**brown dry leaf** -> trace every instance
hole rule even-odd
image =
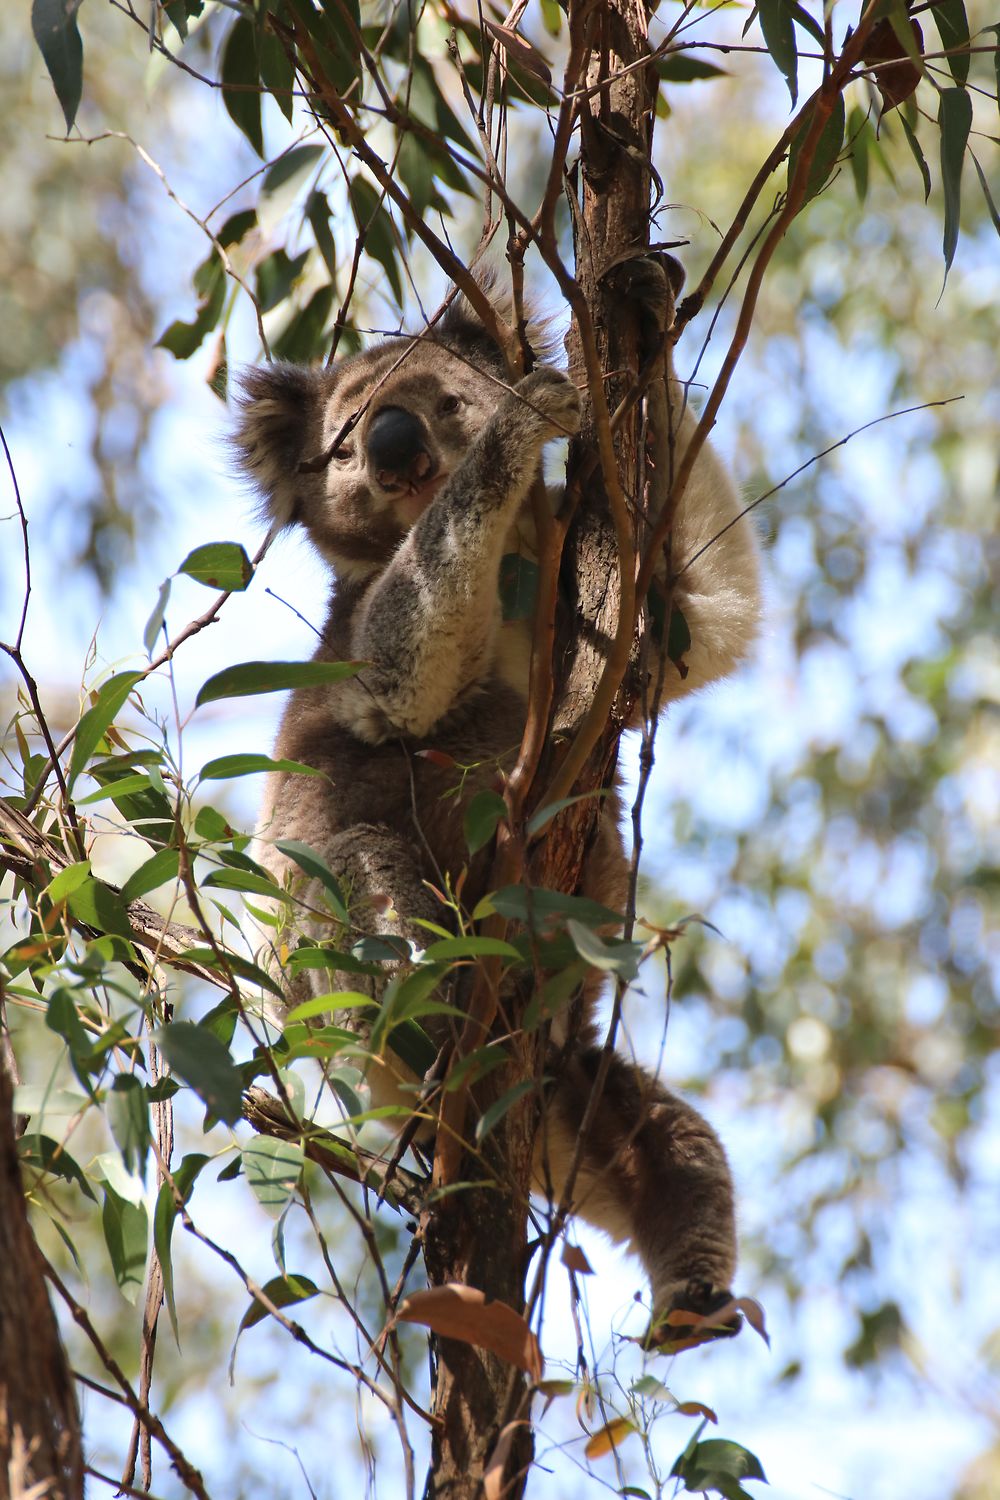
[[[430,1328],[437,1334],[491,1350],[501,1358],[525,1371],[536,1381],[541,1378],[544,1364],[537,1338],[524,1318],[502,1301],[487,1302],[485,1294],[478,1289],[456,1283],[413,1293],[403,1301],[397,1315],[398,1320],[419,1323]]]
[[[620,1447],[625,1438],[638,1430],[633,1422],[623,1417],[617,1417],[591,1436],[584,1449],[585,1457],[590,1460],[603,1456]]]
[[[550,68],[542,54],[529,42],[508,27],[487,20],[485,24],[488,31],[497,42],[509,55],[512,60],[518,63],[544,82],[547,86],[551,85],[552,77]]]
[[[593,1270],[581,1248],[564,1241],[561,1254],[562,1263],[571,1271],[577,1274],[593,1275]]]
[[[529,1425],[523,1418],[508,1423],[501,1431],[488,1463],[483,1482],[484,1500],[501,1500],[505,1489],[509,1488],[519,1476],[513,1476],[506,1486],[504,1482],[504,1471],[513,1443],[516,1430],[520,1427]]]
[[[678,1414],[690,1416],[703,1416],[714,1424],[718,1425],[718,1419],[716,1413],[706,1405],[696,1401],[686,1401],[677,1404],[675,1409]]]
[[[899,105],[912,95],[920,80],[921,72],[908,55],[890,20],[886,18],[878,22],[871,32],[863,54],[864,62],[870,66],[884,64],[874,68],[874,77],[883,101],[883,113]],[[923,36],[919,24],[911,18],[911,23],[918,52],[923,50]]]
[[[413,751],[415,756],[425,759],[433,764],[445,769],[452,769],[457,766],[457,761],[448,753],[432,748]]]

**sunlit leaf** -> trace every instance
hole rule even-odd
[[[239,592],[245,590],[252,579],[254,570],[249,558],[242,545],[232,542],[218,542],[201,545],[190,552],[177,571],[208,587],[227,592]]]
[[[628,1436],[638,1431],[636,1425],[625,1417],[616,1417],[591,1436],[584,1448],[585,1457],[589,1460],[614,1452]]]
[[[286,1141],[264,1136],[256,1136],[242,1149],[242,1160],[247,1181],[265,1212],[274,1219],[279,1218],[294,1193],[300,1177],[305,1157],[304,1148],[300,1141]]]
[[[132,671],[115,674],[102,685],[92,706],[82,716],[76,730],[70,762],[68,784],[70,788],[96,749],[104,734],[125,703],[132,689],[143,677],[143,672]]]
[[[230,697],[249,696],[306,687],[335,685],[356,675],[365,665],[361,662],[306,662],[258,661],[236,664],[214,675],[203,684],[196,697],[196,706]]]
[[[415,1322],[431,1328],[439,1336],[456,1339],[489,1350],[528,1373],[536,1381],[543,1374],[543,1362],[537,1338],[524,1318],[501,1300],[488,1301],[484,1293],[474,1287],[452,1284],[416,1292],[407,1297],[398,1308],[398,1321]]]

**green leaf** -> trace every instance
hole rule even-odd
[[[843,147],[845,131],[845,107],[843,95],[839,94],[830,115],[819,136],[808,174],[802,203],[803,207],[824,187]],[[811,111],[803,120],[791,143],[789,154],[787,179],[789,190],[795,179],[802,148],[811,129],[812,117]],[[668,653],[673,661],[678,659],[672,650],[674,623],[680,613],[674,608],[671,621],[671,642],[668,646]],[[690,631],[680,615],[688,639],[684,649],[690,648]]]
[[[82,0],[33,0],[31,14],[32,31],[43,58],[65,118],[67,135],[72,128],[81,99],[83,50],[76,19]]]
[[[474,854],[488,843],[494,836],[499,822],[506,817],[507,809],[503,798],[498,793],[484,788],[474,794],[464,809],[463,823],[465,840],[470,854]]]
[[[67,905],[74,918],[100,934],[111,934],[131,941],[132,931],[127,912],[119,893],[104,883],[91,877],[69,895]]]
[[[939,105],[939,123],[941,131],[941,162],[945,209],[943,241],[943,252],[945,264],[945,282],[956,251],[960,228],[961,179],[966,146],[972,122],[972,100],[965,88],[949,88],[941,91]]]
[[[164,1181],[160,1187],[154,1212],[154,1243],[160,1263],[164,1286],[164,1295],[175,1339],[179,1342],[179,1337],[174,1292],[171,1240],[178,1209],[171,1183]],[[173,1181],[183,1203],[187,1203],[198,1175],[209,1159],[206,1154],[192,1153],[185,1156],[179,1165],[172,1171]]]
[[[68,785],[70,789],[99,744],[105,732],[125,703],[132,689],[143,677],[143,672],[130,671],[117,674],[106,681],[99,691],[92,707],[83,714],[76,729],[68,777]]]
[[[539,832],[555,817],[566,808],[584,800],[603,797],[609,794],[607,789],[598,789],[590,792],[568,796],[546,805],[536,810],[526,823],[525,830],[528,835],[532,836]]]
[[[540,887],[508,886],[490,894],[480,902],[473,913],[475,921],[494,913],[526,924],[534,930],[554,929],[563,926],[569,917],[588,926],[621,925],[622,915],[588,898],[573,896]]]
[[[956,84],[963,86],[967,83],[970,64],[970,29],[963,0],[932,0],[931,11],[941,40],[942,48],[948,52],[947,62]]]
[[[102,1215],[102,1227],[117,1285],[128,1302],[135,1306],[143,1290],[149,1230],[148,1214],[144,1204],[135,1204],[119,1196],[110,1186],[104,1188],[104,1205]]]
[[[166,883],[177,879],[179,871],[179,852],[175,849],[163,849],[158,851],[147,860],[129,877],[121,891],[122,904],[126,905]]]
[[[287,1276],[272,1278],[261,1289],[275,1307],[284,1308],[310,1299],[318,1294],[319,1288],[307,1277],[295,1273]],[[254,1299],[241,1320],[238,1335],[271,1315],[262,1303]]]
[[[1000,235],[1000,214],[992,196],[988,182],[982,167],[974,152],[970,152],[995,231]]]
[[[311,193],[307,202],[305,212],[307,220],[312,228],[316,243],[332,282],[336,280],[337,268],[337,260],[335,242],[330,227],[331,212],[327,196],[318,190]]]
[[[533,617],[537,595],[540,569],[535,562],[516,553],[509,553],[502,556],[499,574],[499,595],[501,604],[502,618],[506,621],[529,619]]]
[[[850,153],[849,159],[857,196],[859,203],[864,204],[867,196],[869,179],[869,156],[873,133],[864,113],[858,106],[853,106],[849,115],[846,130]]]
[[[930,172],[917,138],[905,116],[900,110],[898,117],[902,126],[907,143],[920,171],[924,187],[924,198],[926,203],[931,191],[931,179]]]
[[[641,944],[620,941],[607,943],[588,927],[571,919],[567,923],[567,928],[576,950],[588,964],[603,971],[617,973],[623,980],[630,981],[637,976],[642,948]]]
[[[315,292],[306,306],[295,314],[281,334],[272,340],[272,349],[275,357],[294,362],[310,362],[326,352],[327,328],[335,299],[335,288],[331,285],[323,285]]]
[[[196,706],[230,697],[247,696],[306,687],[334,685],[354,676],[365,667],[363,662],[305,662],[257,661],[243,663],[227,668],[208,679],[197,693]]]
[[[502,940],[483,936],[468,935],[461,937],[452,937],[432,944],[425,950],[424,957],[426,961],[438,963],[459,959],[487,956],[496,956],[520,961],[520,954],[512,944]]]
[[[141,1174],[144,1170],[150,1139],[148,1109],[144,1085],[135,1074],[119,1074],[115,1079],[106,1097],[106,1110],[109,1126],[127,1172]]]
[[[177,571],[208,587],[227,592],[240,592],[245,590],[253,577],[254,569],[244,548],[239,544],[232,542],[216,542],[202,545],[190,552]]]
[[[349,912],[339,882],[319,853],[310,846],[297,840],[276,840],[275,848],[294,863],[309,877],[320,881],[328,896],[333,910],[339,921],[346,925],[349,921]],[[339,966],[330,962],[329,967],[334,968]],[[331,958],[339,956],[330,954]]]
[[[284,772],[289,774],[318,775],[324,774],[315,768],[293,760],[275,760],[264,753],[234,754],[216,758],[205,765],[199,774],[199,781],[232,779],[250,774]]]
[[[766,1477],[757,1457],[735,1442],[723,1439],[711,1439],[690,1444],[679,1457],[671,1470],[671,1476],[682,1479],[687,1490],[694,1493],[714,1488],[727,1497],[750,1498],[738,1483],[742,1479],[758,1479],[766,1483]]]
[[[133,773],[117,782],[108,784],[82,798],[77,799],[77,805],[84,806],[112,798],[150,790],[151,786],[149,776],[145,773]]]
[[[245,870],[224,869],[210,872],[202,882],[202,887],[209,889],[213,888],[233,890],[259,895],[269,899],[289,902],[293,899],[276,884],[274,880]]]
[[[91,860],[84,860],[69,865],[57,874],[41,894],[48,897],[53,904],[58,904],[81,886],[91,875]]]
[[[485,1139],[514,1104],[526,1094],[537,1089],[536,1079],[525,1079],[516,1084],[488,1107],[477,1121],[475,1129],[475,1139],[477,1146]]]
[[[257,28],[251,20],[242,17],[233,24],[226,40],[221,61],[221,77],[223,85],[223,99],[227,112],[261,158],[264,154],[261,117],[260,68],[257,45]]]
[[[143,644],[148,656],[152,656],[153,651],[157,638],[164,623],[166,608],[169,601],[172,580],[168,578],[161,584],[155,606],[146,623],[143,633]]]
[[[786,0],[758,0],[758,13],[765,44],[773,60],[784,76],[790,91],[792,107],[797,103],[797,48],[791,12]]]
[[[375,189],[364,178],[354,177],[349,186],[349,195],[356,222],[367,252],[382,265],[385,270],[397,304],[402,306],[403,292],[392,222]]]
[[[301,1142],[280,1140],[258,1135],[243,1148],[242,1157],[246,1179],[268,1217],[278,1220],[294,1193],[300,1178],[305,1157],[304,1147]]]
[[[655,61],[656,72],[662,81],[673,83],[686,83],[727,75],[727,71],[711,63],[697,58],[686,51],[666,54]]]
[[[265,173],[261,187],[261,198],[269,201],[265,211],[270,222],[275,222],[284,217],[323,156],[325,148],[316,144],[303,144],[294,147],[282,155]]]
[[[242,1117],[242,1089],[241,1078],[228,1050],[211,1031],[189,1022],[172,1022],[155,1032],[155,1039],[173,1071],[189,1085],[205,1103],[209,1112],[229,1125],[235,1124]]]
[[[214,247],[209,256],[197,269],[194,276],[194,283],[199,299],[194,320],[189,323],[179,320],[170,325],[157,342],[157,347],[162,347],[179,360],[190,358],[217,324],[225,304],[226,276],[222,260]]]
[[[64,1148],[62,1144],[46,1136],[30,1133],[19,1139],[17,1146],[19,1159],[24,1166],[49,1175],[58,1176],[76,1184],[85,1196],[96,1202],[96,1197],[85,1175],[77,1162]]]

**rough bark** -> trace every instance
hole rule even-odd
[[[48,1296],[38,1252],[28,1219],[19,1170],[14,1126],[12,1080],[4,1059],[0,1055],[0,1493],[13,1499],[35,1493],[49,1500],[80,1500],[84,1492],[82,1438],[73,1382]]]
[[[605,387],[612,412],[633,384],[640,364],[639,312],[625,300],[615,267],[629,248],[640,254],[648,244],[650,173],[648,165],[656,81],[652,71],[640,68],[617,79],[611,77],[646,54],[646,9],[641,0],[604,0],[586,82],[611,81],[582,105],[575,271],[592,314],[601,366],[612,374]],[[425,1259],[431,1283],[464,1282],[523,1310],[527,1217],[536,1106],[531,1096],[508,1113],[489,1144],[498,1182],[490,1187],[460,1190],[433,1205],[423,1218]],[[524,1414],[525,1377],[474,1346],[437,1339],[433,1409],[441,1424],[435,1435],[425,1500],[469,1500],[483,1494],[483,1481],[505,1427]],[[576,607],[563,648],[562,703],[558,726],[571,729],[593,697],[619,617],[618,556],[603,489],[597,479],[593,428],[578,442],[568,482],[580,486],[581,500],[566,556]],[[572,891],[578,883],[596,806],[588,800],[560,820],[542,846],[531,873],[536,883]],[[507,1433],[509,1445],[494,1492],[514,1500],[523,1492],[531,1456],[530,1428],[520,1425]],[[640,479],[640,419],[637,407],[619,428],[615,441],[618,472],[627,495],[636,496]],[[621,723],[612,721],[579,780],[580,789],[607,784],[613,772]],[[533,1048],[526,1044],[522,1055],[491,1089],[492,1097],[538,1067]],[[461,1176],[482,1176],[484,1164],[467,1155]],[[570,25],[585,25],[589,5],[572,7]],[[580,369],[579,334],[574,330],[570,364]]]

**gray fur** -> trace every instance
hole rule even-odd
[[[427,938],[408,918],[442,919],[442,909],[429,892],[468,868],[462,899],[469,907],[485,889],[489,852],[469,860],[461,825],[464,804],[512,764],[524,727],[527,691],[527,625],[502,622],[498,596],[499,561],[527,528],[524,504],[548,440],[579,428],[579,397],[565,373],[544,365],[508,389],[498,354],[468,311],[458,307],[434,337],[391,340],[323,372],[278,365],[246,375],[235,446],[273,525],[301,524],[333,569],[334,586],[317,659],[368,662],[357,678],[334,687],[300,690],[288,702],[275,754],[315,765],[325,777],[271,776],[258,834],[257,855],[283,881],[297,874],[273,846],[276,838],[299,839],[321,851],[350,892],[352,918],[363,931]],[[722,1146],[699,1114],[640,1069],[615,1058],[574,1191],[578,1212],[639,1252],[650,1275],[654,1308],[660,1315],[675,1304],[708,1308],[729,1285],[735,1262],[733,1190]],[[749,524],[741,520],[681,575],[675,598],[692,631],[687,678],[665,663],[666,702],[724,675],[744,656],[755,632],[758,609],[757,547]],[[582,1027],[566,1046],[538,1136],[537,1181],[561,1194],[599,1056],[587,996]],[[716,455],[703,450],[672,528],[675,568],[738,515],[738,498]],[[626,869],[616,807],[609,798],[583,881],[587,893],[620,910]],[[365,444],[371,423],[389,407],[418,420],[382,424],[382,431],[425,435],[389,469],[374,470]],[[391,1054],[371,1068],[373,1093],[385,1101],[411,1081]],[[681,454],[695,423],[670,372],[668,385],[675,454]],[[349,427],[341,452],[319,473],[299,470]],[[312,974],[313,991],[363,987],[350,975]],[[668,298],[653,274],[652,328],[662,327]],[[329,924],[305,917],[295,927],[312,938],[329,934]],[[320,891],[305,884],[305,906],[322,910]]]

